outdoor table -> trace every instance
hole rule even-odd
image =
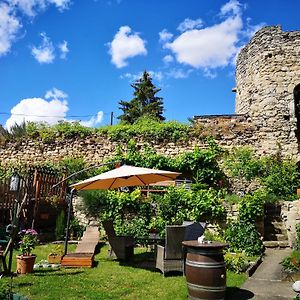
[[[206,242],[200,243],[196,240],[191,241],[183,241],[182,244],[184,246],[186,255],[185,262],[185,271],[189,296],[189,299],[225,299],[226,281],[226,270],[224,261],[223,250],[228,244],[216,242]]]

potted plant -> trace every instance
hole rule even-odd
[[[31,253],[37,244],[37,232],[33,229],[25,229],[27,230],[22,230],[19,234],[20,236],[19,249],[22,253],[21,255],[17,255],[17,273],[22,274],[31,273],[33,270],[34,262],[35,264],[36,255],[35,255]]]
[[[51,251],[51,253],[49,254],[47,259],[49,264],[60,264],[63,254],[63,246],[57,244]]]

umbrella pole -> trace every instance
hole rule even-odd
[[[64,255],[66,255],[67,254],[68,244],[69,230],[70,232],[69,226],[70,228],[70,222],[72,207],[73,196],[75,191],[75,189],[74,187],[71,191],[68,203],[68,213],[67,218],[66,231],[65,238],[64,251]]]

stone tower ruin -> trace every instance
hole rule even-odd
[[[254,136],[254,140],[255,148],[271,153],[281,150],[283,155],[291,155],[299,160],[300,138],[300,31],[283,32],[280,26],[272,26],[263,28],[256,33],[251,40],[241,51],[238,56],[236,70],[236,114],[247,116],[249,124],[255,127]]]

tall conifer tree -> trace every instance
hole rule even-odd
[[[148,116],[151,118],[163,121],[165,119],[163,116],[163,98],[155,95],[162,89],[157,88],[152,82],[150,74],[145,70],[141,78],[137,80],[131,85],[134,89],[134,98],[130,101],[124,101],[122,100],[119,102],[120,106],[119,108],[123,111],[123,114],[118,117],[123,123],[132,124],[136,121],[143,116]]]

